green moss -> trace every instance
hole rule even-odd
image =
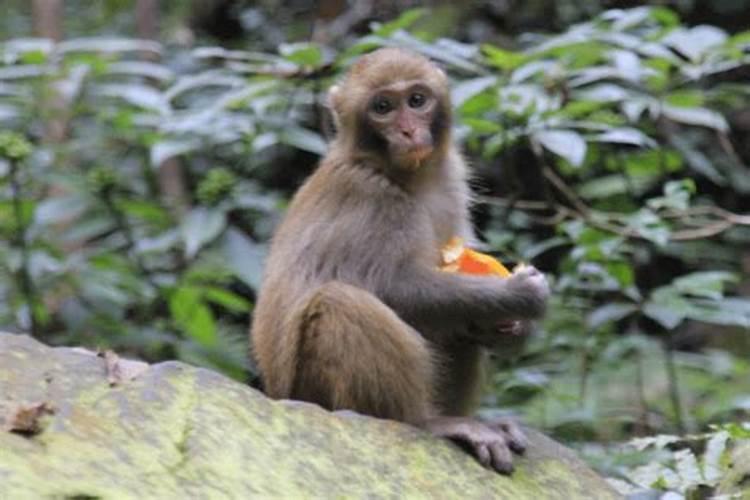
[[[66,349],[51,349],[26,337],[0,334],[0,380],[11,380],[0,397],[9,400],[49,401],[56,410],[41,434],[30,438],[7,432],[0,433],[0,476],[5,494],[12,498],[54,498],[69,497],[118,499],[137,498],[250,498],[259,497],[306,498],[511,498],[515,499],[562,498],[617,498],[607,485],[570,452],[537,432],[529,432],[532,444],[526,456],[517,460],[517,471],[509,478],[486,470],[452,443],[435,439],[414,428],[394,422],[362,417],[337,416],[312,405],[291,405],[266,399],[263,395],[215,373],[173,362],[154,365],[133,380],[109,387],[102,358]],[[47,381],[41,390],[37,382],[43,373]],[[0,405],[1,416],[7,405]]]

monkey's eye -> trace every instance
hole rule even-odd
[[[426,101],[426,98],[424,94],[416,92],[409,96],[408,103],[409,107],[414,108],[418,108],[424,105]]]
[[[371,108],[375,113],[383,115],[386,114],[392,110],[392,105],[390,101],[384,97],[376,97],[371,104]]]

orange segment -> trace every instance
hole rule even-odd
[[[463,251],[459,261],[459,270],[464,273],[471,274],[486,275],[490,274],[499,276],[505,278],[511,275],[510,271],[501,263],[490,255],[484,254],[467,248]]]
[[[494,275],[505,278],[511,275],[510,271],[492,256],[475,251],[465,247],[462,239],[458,237],[454,237],[443,247],[442,252],[443,263],[441,270],[452,272],[459,272],[478,275]]]

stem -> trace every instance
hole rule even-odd
[[[126,242],[126,249],[128,254],[133,260],[138,270],[144,277],[146,281],[154,287],[158,288],[152,280],[149,270],[139,255],[135,252],[136,240],[132,228],[124,214],[118,209],[114,201],[112,190],[105,190],[102,194],[103,201],[108,211],[114,220],[117,229],[124,235]]]
[[[582,353],[580,385],[579,386],[579,405],[582,409],[585,405],[585,402],[587,394],[589,374],[590,372],[590,357],[589,348],[585,347]]]
[[[682,414],[682,406],[679,391],[679,387],[674,360],[674,353],[668,341],[663,343],[663,350],[667,372],[668,380],[669,396],[673,411],[678,432],[683,435],[686,432],[684,420]]]
[[[648,405],[645,394],[645,390],[642,353],[639,349],[636,355],[636,388],[638,395],[639,412],[638,421],[638,435],[644,435],[648,432],[649,426],[649,420]]]
[[[12,202],[15,226],[14,231],[14,244],[19,249],[21,256],[21,263],[16,275],[19,285],[20,292],[29,311],[31,336],[37,336],[40,332],[35,310],[36,298],[36,294],[29,270],[29,249],[26,240],[26,227],[23,215],[21,185],[18,176],[18,165],[17,160],[10,160],[10,180],[12,195]]]

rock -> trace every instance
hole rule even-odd
[[[72,348],[50,348],[26,336],[0,334],[0,443],[0,498],[360,498],[453,498],[470,499],[619,498],[608,485],[569,450],[538,433],[529,430],[531,445],[526,455],[516,461],[516,472],[509,478],[487,470],[452,443],[432,437],[407,425],[367,417],[336,415],[310,404],[292,404],[273,401],[252,389],[213,372],[177,362],[166,362],[149,366],[131,362],[121,370],[112,366],[119,359]],[[39,419],[28,433],[10,429],[20,407]]]

